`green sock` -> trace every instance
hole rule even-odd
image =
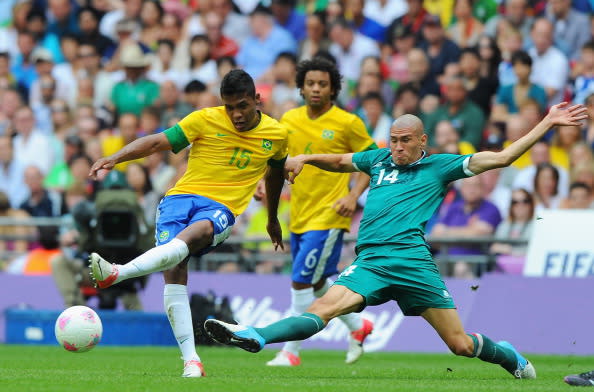
[[[310,313],[303,313],[303,315],[286,318],[262,328],[254,328],[254,330],[264,338],[267,344],[272,343],[303,340],[315,334],[320,331],[325,327],[324,323],[317,315]]]
[[[501,365],[506,370],[512,374],[518,367],[518,361],[514,352],[513,351],[494,342],[484,335],[478,334],[467,334],[474,341],[474,349],[473,356],[477,357],[482,360],[488,362]]]

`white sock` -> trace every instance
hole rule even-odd
[[[338,317],[347,327],[351,332],[363,328],[363,321],[361,315],[358,313],[351,313],[339,316]],[[313,293],[315,297],[319,298],[323,296],[334,282],[328,278],[325,283],[324,286],[317,290]]]
[[[314,288],[310,287],[302,290],[296,290],[291,287],[291,306],[290,311],[292,316],[298,316],[304,313],[310,305],[311,305],[315,298],[313,294],[313,289]],[[301,341],[291,341],[284,344],[283,350],[291,353],[299,357],[299,353],[301,346]]]
[[[158,246],[151,249],[129,262],[123,265],[118,266],[118,277],[114,283],[117,283],[123,280],[135,277],[147,275],[151,273],[170,269],[185,259],[189,254],[189,250],[187,244],[178,238],[174,238],[169,242],[163,245]]]
[[[187,286],[176,284],[165,284],[164,289],[164,307],[175,337],[180,348],[184,362],[191,360],[201,360],[196,351],[190,306],[187,290]]]

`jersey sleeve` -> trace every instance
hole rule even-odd
[[[203,134],[203,131],[206,127],[206,122],[205,115],[203,111],[199,110],[191,113],[177,123],[180,127],[189,143],[191,143],[195,140],[200,138]]]
[[[358,152],[367,150],[377,148],[373,140],[369,135],[363,122],[358,116],[354,116],[349,132],[348,139],[349,147],[352,152]]]
[[[282,141],[280,147],[273,156],[273,157],[268,160],[268,165],[273,167],[280,168],[284,167],[284,164],[287,158],[288,152],[288,137],[285,137]]]
[[[376,150],[369,150],[361,152],[354,153],[352,157],[352,163],[355,168],[359,171],[371,175],[371,169],[374,164],[381,160],[380,150],[374,149]]]
[[[436,162],[435,166],[439,176],[445,183],[448,183],[463,178],[470,177],[475,175],[468,167],[472,154],[468,155],[444,154],[436,154]]]

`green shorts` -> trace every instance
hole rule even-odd
[[[405,315],[419,315],[428,308],[436,308],[453,309],[455,305],[427,248],[420,246],[404,249],[396,245],[386,245],[367,248],[361,251],[351,266],[347,267],[339,276],[335,284],[342,285],[364,297],[366,306],[378,305],[394,299]]]

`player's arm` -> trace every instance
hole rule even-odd
[[[544,119],[525,135],[500,152],[494,152],[486,151],[477,153],[472,156],[469,161],[468,168],[472,173],[477,174],[496,168],[509,166],[512,163],[533,146],[538,140],[542,138],[551,127],[563,125],[568,126],[580,126],[580,120],[588,118],[587,109],[582,105],[576,105],[569,107],[567,101],[562,103],[552,106]]]
[[[278,219],[278,210],[279,202],[284,182],[284,172],[282,163],[279,165],[269,165],[268,169],[265,175],[265,184],[267,199],[267,207],[268,217],[267,230],[274,245],[275,250],[279,247],[284,250],[284,247],[282,241],[282,232],[279,220]]]
[[[164,132],[162,132],[157,134],[145,136],[135,140],[125,146],[117,152],[110,156],[101,158],[92,165],[89,175],[92,179],[97,180],[97,175],[100,170],[111,170],[116,164],[145,157],[157,152],[168,150],[172,150],[172,145]]]
[[[352,162],[353,153],[349,153],[345,154],[316,154],[300,155],[287,159],[285,166],[285,177],[290,183],[294,183],[295,177],[302,171],[304,164],[309,164],[317,167],[323,170],[334,172],[345,172],[345,173],[358,171]]]

